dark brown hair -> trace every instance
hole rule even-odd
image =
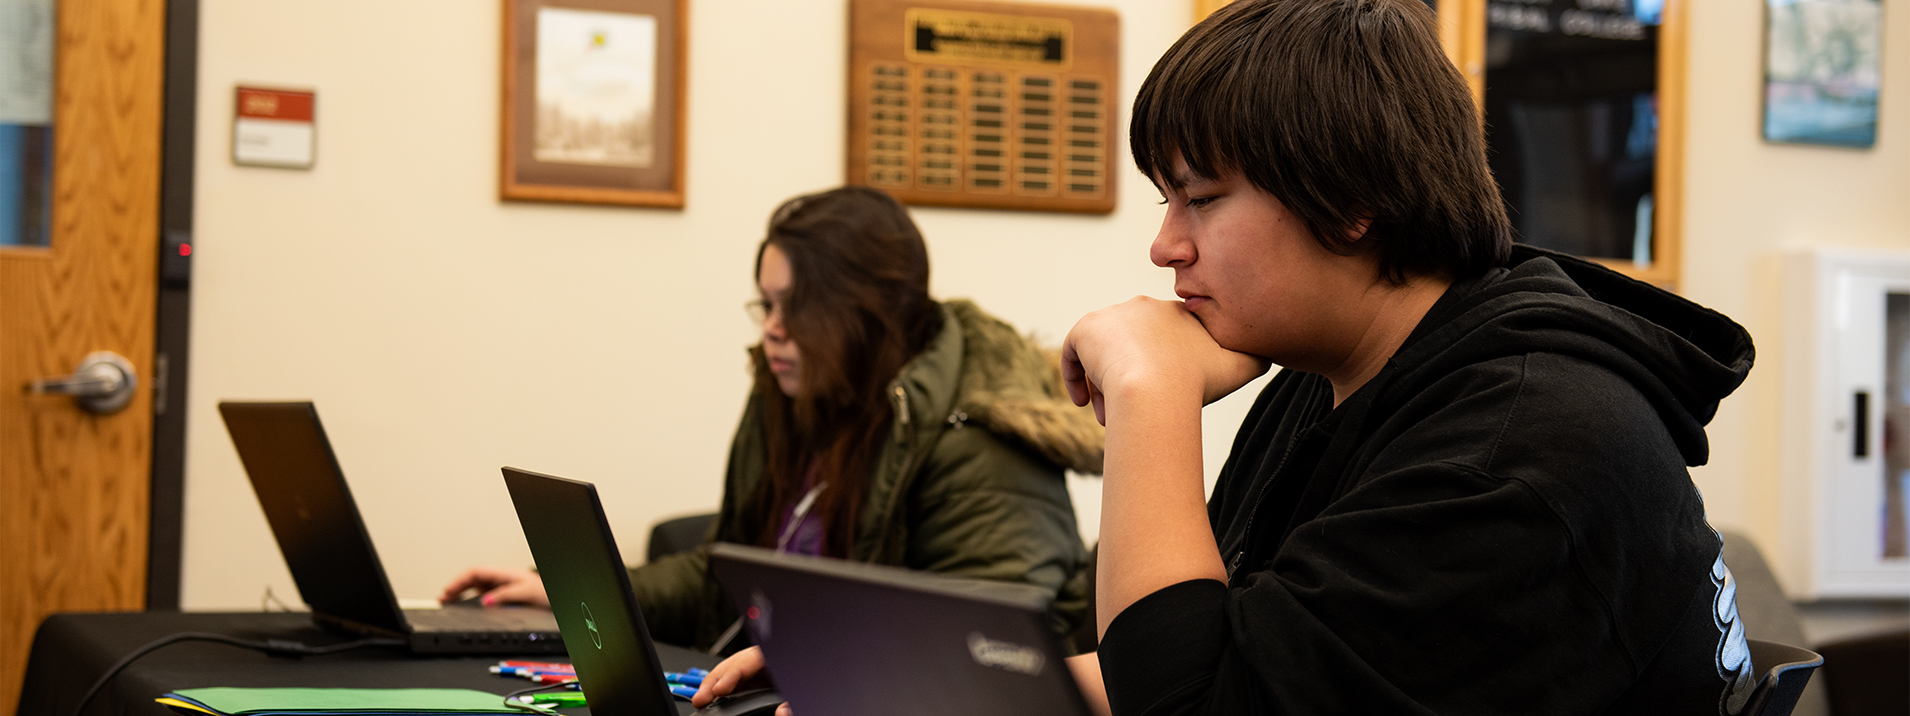
[[[787,200],[772,216],[767,236],[758,249],[756,268],[759,276],[763,250],[774,244],[788,257],[794,279],[780,310],[784,327],[800,353],[800,388],[793,398],[782,394],[759,346],[753,348],[755,379],[753,390],[763,408],[767,465],[751,522],[769,526],[758,538],[759,545],[774,546],[782,513],[805,493],[808,473],[829,484],[811,509],[825,527],[823,552],[847,557],[861,500],[893,415],[886,388],[903,366],[925,347],[942,327],[942,314],[928,292],[929,266],[925,243],[903,207],[886,193],[864,187],[846,187]]]
[[[1374,245],[1381,275],[1397,284],[1410,275],[1445,274],[1455,279],[1470,278],[1507,261],[1511,242],[1510,224],[1485,158],[1483,136],[1467,84],[1438,45],[1435,17],[1422,0],[1239,0],[1216,12],[1181,37],[1156,64],[1137,95],[1130,127],[1131,151],[1142,173],[1178,188],[1185,178],[1172,175],[1172,158],[1177,151],[1194,175],[1210,179],[1236,172],[1283,203],[1327,250],[1346,256],[1358,246]],[[1345,239],[1363,219],[1372,222],[1359,245]]]

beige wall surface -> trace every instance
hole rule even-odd
[[[184,606],[195,609],[256,608],[266,588],[296,604],[295,593],[213,406],[218,399],[315,399],[400,597],[425,598],[465,563],[530,564],[496,468],[507,464],[598,482],[627,557],[639,556],[651,521],[716,505],[725,450],[747,387],[743,349],[755,334],[740,305],[753,296],[748,267],[768,213],[782,198],[842,181],[846,9],[842,1],[694,0],[691,11],[687,209],[671,211],[502,203],[495,200],[499,23],[496,3],[346,0],[293,4],[206,0],[202,6],[195,288],[189,429]],[[1773,256],[1784,247],[1812,245],[1910,246],[1910,116],[1899,111],[1910,90],[1910,45],[1910,13],[1887,12],[1880,137],[1874,150],[1774,146],[1759,140],[1762,4],[1747,0],[1692,0],[1684,294],[1741,320],[1764,348],[1762,363],[1712,424],[1712,464],[1693,471],[1717,526],[1747,531],[1769,547],[1777,514],[1778,307]],[[1056,344],[1079,314],[1138,293],[1170,297],[1171,276],[1145,259],[1160,213],[1153,187],[1129,168],[1120,177],[1120,209],[1106,217],[934,209],[913,211],[930,243],[937,297],[974,297],[986,308]],[[252,84],[317,89],[318,160],[310,172],[237,167],[229,161],[233,85]],[[1106,0],[1122,14],[1122,103],[1189,20],[1185,1]],[[1210,480],[1255,387],[1207,409]],[[1098,482],[1073,478],[1087,535],[1096,531]]]
[[[510,465],[597,482],[626,557],[640,559],[650,523],[665,516],[715,509],[726,450],[748,386],[744,348],[756,334],[741,305],[753,297],[751,262],[769,213],[782,199],[842,182],[847,13],[843,1],[694,0],[689,41],[688,205],[683,211],[501,203],[496,198],[500,22],[499,3],[437,0],[276,3],[207,0],[202,4],[196,246],[183,605],[190,609],[257,608],[266,589],[296,605],[296,594],[214,407],[220,399],[314,399],[400,598],[427,598],[468,563],[531,564],[497,468]],[[936,296],[967,297],[1054,345],[1081,314],[1139,293],[1171,298],[1171,274],[1148,264],[1145,252],[1159,221],[1158,194],[1129,168],[1120,178],[1120,210],[1106,217],[923,208],[913,212],[930,243]],[[239,167],[230,161],[233,88],[238,83],[317,90],[318,156],[310,171]],[[1184,2],[1100,2],[1121,12],[1123,109],[1154,60],[1189,24]],[[1211,407],[1209,474],[1215,471],[1251,395]],[[1087,534],[1097,531],[1098,481],[1077,477]]]
[[[1771,144],[1761,141],[1763,3],[1744,0],[1693,0],[1690,9],[1686,210],[1683,294],[1735,318],[1751,332],[1759,349],[1758,362],[1744,385],[1726,401],[1708,430],[1712,440],[1711,464],[1693,471],[1715,527],[1746,532],[1770,555],[1776,555],[1780,448],[1784,440],[1778,425],[1785,374],[1778,350],[1783,343],[1777,255],[1785,249],[1820,246],[1910,247],[1910,115],[1904,111],[1910,90],[1910,13],[1889,7],[1884,13],[1883,59],[1878,136],[1875,148],[1861,150]]]

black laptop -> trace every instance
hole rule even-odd
[[[711,564],[726,590],[743,613],[755,643],[762,647],[772,678],[798,714],[873,716],[906,713],[923,716],[1087,716],[1090,712],[1078,689],[1046,617],[1051,595],[1031,585],[971,580],[840,560],[775,553],[761,548],[718,543],[711,548]]]
[[[407,638],[414,652],[456,654],[521,654],[564,653],[561,637],[551,613],[533,608],[401,610],[311,402],[273,403],[221,402],[218,407],[303,601],[312,609],[313,620],[323,626],[355,634]]]
[[[653,643],[593,484],[505,467],[502,471],[558,622],[571,647],[568,651],[590,711],[595,716],[672,716],[695,713],[701,716],[738,716],[768,712],[783,701],[771,691],[740,692],[693,713],[687,701],[671,697],[662,672],[715,665],[715,657]]]

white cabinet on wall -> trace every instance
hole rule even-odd
[[[1784,374],[1782,516],[1776,548],[1785,585],[1796,599],[1910,596],[1910,526],[1906,519],[1910,472],[1910,252],[1815,249],[1784,255],[1784,339],[1780,346],[1759,346],[1781,355]]]

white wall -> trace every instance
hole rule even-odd
[[[1757,364],[1742,389],[1725,401],[1711,428],[1712,464],[1694,471],[1715,526],[1747,532],[1775,558],[1779,468],[1779,415],[1784,369],[1779,358],[1782,336],[1776,256],[1784,248],[1823,245],[1910,248],[1910,93],[1910,20],[1910,13],[1886,10],[1877,146],[1867,150],[1767,144],[1759,138],[1762,79],[1763,3],[1740,0],[1691,0],[1689,48],[1689,116],[1683,294],[1738,319],[1751,332],[1759,349]]]
[[[847,5],[841,1],[694,0],[691,14],[687,208],[681,211],[502,203],[495,199],[500,15],[496,2],[437,0],[271,3],[207,0],[202,5],[196,250],[183,604],[189,609],[256,608],[266,587],[295,604],[295,593],[213,405],[220,399],[315,399],[400,598],[428,597],[468,563],[531,564],[497,468],[512,465],[598,482],[627,557],[640,558],[650,524],[660,517],[715,508],[727,445],[748,387],[744,349],[756,330],[740,307],[752,297],[751,260],[769,211],[787,196],[837,185],[843,180]],[[1080,314],[1141,292],[1171,298],[1171,275],[1145,259],[1160,213],[1157,195],[1122,154],[1119,212],[1103,217],[925,208],[914,212],[931,246],[936,296],[966,297],[1055,345]],[[233,86],[244,83],[317,89],[318,158],[310,172],[238,167],[229,160]],[[1154,60],[1189,24],[1186,2],[1119,0],[1122,23],[1124,108]],[[1248,400],[1213,407],[1212,473]],[[1087,531],[1098,521],[1098,482],[1078,478]]]
[[[401,597],[426,597],[467,562],[530,563],[496,469],[507,463],[599,482],[627,555],[640,555],[648,525],[658,517],[713,508],[724,452],[747,386],[742,348],[754,334],[740,307],[750,296],[749,263],[768,211],[786,196],[836,185],[842,178],[846,14],[843,1],[694,0],[692,9],[688,208],[672,211],[498,203],[495,199],[499,14],[495,4],[437,0],[276,3],[205,0],[202,6],[199,151],[184,605],[196,609],[255,607],[267,584],[280,596],[295,595],[213,407],[218,398],[315,398]],[[1771,548],[1777,515],[1778,312],[1772,255],[1791,245],[1910,246],[1910,52],[1910,13],[1887,11],[1880,136],[1875,150],[1774,146],[1759,140],[1761,2],[1691,0],[1684,293],[1739,319],[1765,349],[1757,370],[1712,423],[1712,465],[1693,471],[1717,526],[1745,530]],[[928,209],[914,211],[932,247],[936,295],[965,296],[1054,343],[1081,313],[1140,292],[1168,296],[1171,278],[1144,258],[1160,213],[1152,187],[1130,169],[1120,176],[1120,210],[1107,217]],[[311,172],[245,168],[229,163],[232,87],[241,82],[317,89],[320,156]],[[1128,99],[1156,57],[1189,23],[1185,0],[1101,0],[1122,13],[1123,93]],[[1208,409],[1210,476],[1248,400],[1238,397]],[[1080,495],[1090,535],[1098,512],[1098,482],[1075,479]]]

